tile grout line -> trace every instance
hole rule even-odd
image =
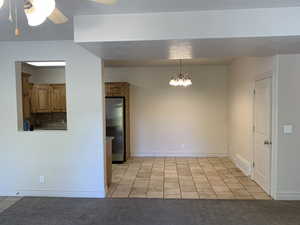
[[[198,192],[197,187],[195,182],[194,177],[192,172],[190,163],[188,162],[190,172],[192,177],[192,182],[193,180],[194,187],[198,196],[199,199],[200,197],[200,196]],[[198,163],[198,161],[196,158],[196,162],[200,168],[200,166]]]
[[[215,194],[216,200],[218,198],[217,194],[213,188],[213,186],[211,184],[209,179],[208,178],[206,171],[201,167],[202,168],[204,172],[204,176],[205,176],[208,182],[207,183],[209,184],[210,188],[213,192],[214,196]],[[209,164],[212,166],[210,162],[209,161],[208,159]]]
[[[233,196],[234,199],[236,197],[232,190],[224,180],[225,179],[221,178],[222,180],[225,184],[225,185],[230,191]],[[232,176],[232,174],[228,168],[226,167],[225,166],[222,160],[222,165],[227,169],[225,170],[229,170],[228,171]]]
[[[179,187],[180,195],[180,199],[182,199],[182,187],[181,187],[179,175],[178,170],[177,157],[175,157],[176,172],[177,174],[177,180]]]

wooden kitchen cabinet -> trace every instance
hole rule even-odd
[[[51,87],[52,94],[51,98],[52,102],[51,101],[52,107],[52,112],[66,112],[66,86],[63,84],[52,84]]]
[[[32,90],[31,105],[32,103],[32,112],[35,113],[47,113],[51,112],[52,107],[51,106],[51,86],[47,84],[34,84]]]
[[[31,111],[34,113],[40,113],[61,112],[66,112],[66,89],[65,84],[34,84],[32,88],[31,101]]]

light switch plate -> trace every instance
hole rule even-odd
[[[283,129],[284,134],[292,134],[293,132],[293,125],[285,125],[284,124]]]

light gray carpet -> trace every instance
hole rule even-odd
[[[247,201],[233,200],[170,200],[148,199],[82,199],[60,198],[23,198],[14,205],[0,214],[0,224],[3,225],[300,225],[300,201],[291,202],[285,201],[261,201],[251,200]]]

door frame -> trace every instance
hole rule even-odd
[[[272,144],[271,148],[270,171],[270,193],[268,193],[273,199],[277,200],[277,191],[278,159],[278,57],[275,56],[273,62],[273,70],[268,72],[262,73],[254,80],[253,85],[253,91],[255,88],[255,82],[261,80],[268,78],[272,78],[271,85],[271,89],[272,87],[271,94],[272,99],[271,102],[271,138]],[[255,141],[254,130],[252,132],[252,149],[251,172],[251,177],[253,180],[253,172],[254,152],[255,148],[254,141]],[[253,113],[252,122],[253,128],[255,123],[254,112],[255,101],[255,97],[253,94]]]

